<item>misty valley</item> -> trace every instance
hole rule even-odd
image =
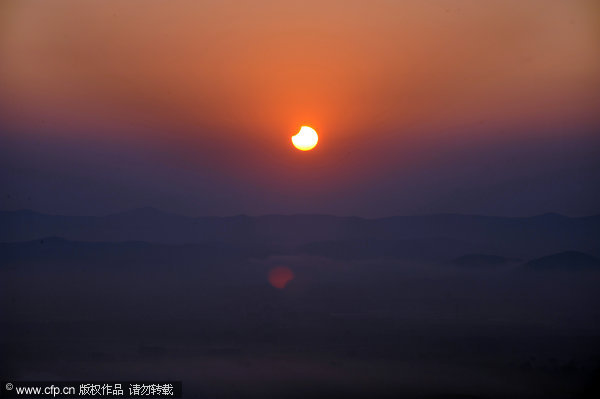
[[[122,214],[94,218],[50,216],[27,211],[3,212],[0,234],[2,327],[2,375],[21,380],[158,379],[182,380],[186,397],[371,397],[381,395],[430,398],[581,397],[598,391],[594,385],[600,365],[599,260],[597,242],[600,218],[574,218],[548,214],[533,218],[494,218],[450,215],[381,219],[340,218],[327,216],[287,216],[216,218],[186,218],[146,208]],[[280,286],[268,276],[274,268],[284,268],[292,272]]]

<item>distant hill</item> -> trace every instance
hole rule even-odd
[[[530,270],[558,270],[569,271],[592,270],[600,271],[600,259],[585,253],[574,251],[566,251],[538,258],[525,263],[524,268]]]
[[[310,253],[326,253],[339,258],[349,251],[360,256],[384,255],[391,258],[410,251],[411,240],[417,248],[431,248],[431,242],[437,240],[442,248],[449,241],[457,242],[461,251],[441,251],[451,258],[466,253],[493,253],[511,257],[534,257],[558,250],[576,250],[600,256],[600,216],[574,218],[553,214],[517,218],[448,214],[416,216],[401,216],[373,219],[324,215],[270,215],[254,217],[244,215],[225,217],[190,217],[168,213],[152,208],[142,208],[106,216],[70,216],[48,215],[26,210],[0,212],[0,242],[13,242],[34,240],[52,236],[74,241],[120,242],[129,241],[140,241],[176,245],[194,243],[216,242],[239,248],[269,247],[271,251],[289,251],[301,248]]]
[[[269,252],[258,247],[250,249],[229,246],[219,243],[169,244],[163,244],[133,241],[125,242],[89,242],[73,241],[55,237],[48,237],[38,240],[19,242],[0,243],[0,265],[7,265],[59,263],[87,266],[97,264],[121,267],[129,265],[178,264],[195,264],[199,261],[208,260],[215,260],[224,261],[233,259],[260,258],[266,256]]]
[[[464,267],[492,267],[505,265],[509,263],[514,261],[514,259],[501,256],[484,254],[467,254],[454,259],[450,263],[457,266]]]
[[[481,244],[477,244],[448,238],[415,238],[400,240],[347,240],[311,242],[301,247],[300,252],[312,255],[345,260],[353,260],[383,258],[400,259],[419,259],[442,260],[470,250],[481,248]]]
[[[406,259],[441,260],[473,248],[475,244],[449,239],[411,239],[395,241],[319,241],[282,251],[269,245],[237,246],[231,243],[215,242],[207,242],[187,244],[167,244],[138,241],[110,242],[68,240],[57,237],[47,237],[37,240],[0,243],[0,263],[7,264],[36,262],[41,263],[57,262],[61,263],[100,264],[122,264],[128,262],[148,264],[189,263],[200,260],[221,260],[257,258],[263,258],[270,255],[309,255],[344,260],[389,259]]]

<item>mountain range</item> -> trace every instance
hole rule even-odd
[[[513,258],[529,259],[563,251],[579,251],[600,257],[600,215],[584,217],[569,217],[556,214],[546,214],[530,217],[500,217],[452,214],[413,216],[398,216],[374,219],[325,215],[284,215],[213,217],[190,217],[168,213],[152,208],[142,208],[104,216],[71,216],[49,215],[27,210],[0,212],[0,243],[36,241],[53,237],[63,239],[63,247],[69,241],[97,243],[130,243],[119,247],[135,248],[152,243],[156,249],[178,246],[179,251],[209,254],[242,254],[246,256],[298,253],[342,259],[394,258],[451,259],[467,254],[489,254]]]

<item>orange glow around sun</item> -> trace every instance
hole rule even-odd
[[[317,145],[318,140],[318,136],[315,130],[308,126],[302,126],[299,132],[295,135],[291,137],[292,142],[294,146],[298,149],[302,151],[306,151],[311,150]]]

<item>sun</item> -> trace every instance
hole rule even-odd
[[[318,140],[318,136],[315,130],[308,126],[302,126],[297,134],[291,137],[292,142],[294,146],[298,149],[302,151],[306,151],[311,150],[317,145]]]

